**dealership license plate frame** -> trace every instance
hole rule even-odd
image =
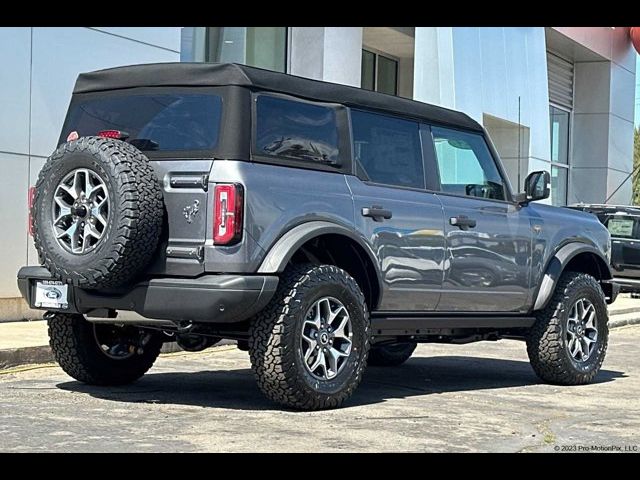
[[[69,292],[68,285],[60,281],[52,280],[38,280],[35,282],[34,293],[34,307],[39,308],[47,308],[59,310],[67,310],[69,307]]]

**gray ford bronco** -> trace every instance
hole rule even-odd
[[[526,179],[524,193],[514,194],[490,139],[482,126],[463,113],[393,96],[234,64],[177,63],[128,66],[79,75],[56,151],[48,158],[31,193],[31,229],[42,266],[21,268],[17,275],[20,291],[31,307],[47,311],[51,348],[62,369],[80,382],[101,385],[127,384],[141,377],[156,359],[164,342],[175,341],[185,350],[198,352],[224,339],[236,340],[239,349],[248,351],[258,385],[267,397],[290,408],[322,409],[340,406],[358,387],[366,365],[395,366],[407,361],[419,342],[464,343],[505,338],[525,340],[533,371],[544,381],[568,386],[593,381],[604,360],[608,340],[607,306],[619,292],[609,269],[610,235],[594,215],[532,202],[549,197],[549,173],[533,172]]]

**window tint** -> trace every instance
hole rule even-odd
[[[484,139],[481,135],[434,127],[432,129],[441,183],[441,191],[449,193],[501,200],[505,200],[505,188],[503,180],[492,157]]]
[[[222,102],[220,96],[208,94],[178,94],[121,95],[107,95],[84,100],[75,100],[71,105],[69,115],[60,139],[61,144],[73,130],[81,136],[97,135],[102,130],[119,130],[128,133],[127,141],[144,151],[210,150],[217,145],[221,120]]]
[[[338,164],[338,133],[335,110],[328,107],[263,95],[257,97],[256,146],[256,153],[266,155],[327,164]]]
[[[424,188],[424,169],[420,142],[419,123],[388,116],[352,110],[351,114],[355,159],[373,182],[384,184],[407,187]]]

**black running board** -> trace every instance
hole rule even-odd
[[[446,329],[481,328],[499,329],[520,328],[530,328],[535,322],[535,317],[529,316],[495,316],[491,315],[437,316],[412,317],[390,316],[378,317],[375,313],[371,321],[371,330],[373,335],[413,335],[430,334],[434,330]]]

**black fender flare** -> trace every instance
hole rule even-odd
[[[349,238],[358,244],[365,252],[375,268],[379,291],[382,292],[383,284],[376,257],[370,246],[354,231],[346,227],[326,221],[311,221],[296,226],[288,231],[273,244],[259,266],[257,273],[278,273],[283,271],[295,252],[304,244],[308,241],[316,237],[327,234],[338,234]]]
[[[544,309],[549,301],[555,289],[556,284],[568,263],[576,256],[583,253],[591,253],[601,260],[602,264],[607,267],[604,270],[604,277],[598,280],[602,282],[612,279],[609,263],[602,253],[596,248],[588,244],[576,242],[571,242],[560,248],[549,261],[536,296],[533,308],[534,311]]]

